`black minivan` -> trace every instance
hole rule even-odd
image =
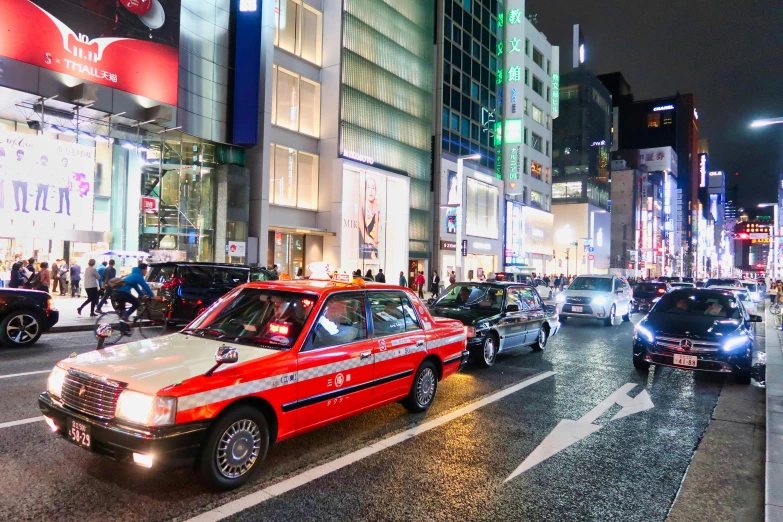
[[[251,281],[265,281],[277,279],[272,273],[262,268],[243,265],[211,263],[179,262],[151,263],[147,276],[148,283],[157,295],[165,298],[169,306],[168,315],[171,323],[189,323],[221,297],[237,286]]]

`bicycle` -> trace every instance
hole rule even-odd
[[[102,313],[96,320],[94,332],[97,338],[99,326],[109,324],[112,328],[111,335],[105,338],[105,345],[114,345],[124,337],[132,337],[134,329],[138,330],[141,337],[145,339],[149,339],[163,335],[168,327],[168,320],[167,307],[155,308],[150,305],[159,299],[145,297],[141,297],[141,304],[130,321],[120,319],[125,313],[125,303],[115,301],[114,297],[111,300],[113,311]]]

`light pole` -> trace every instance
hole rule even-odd
[[[771,235],[772,270],[772,277],[776,280],[778,277],[778,240],[777,240],[779,233],[779,205],[776,203],[766,203],[757,205],[760,208],[764,208],[773,207],[773,231]]]
[[[463,212],[463,172],[465,160],[477,160],[481,158],[480,153],[471,155],[459,156],[457,159],[457,182],[459,198],[459,205],[457,206],[456,227],[456,257],[455,261],[456,273],[456,281],[462,281],[462,238],[463,234],[462,230]]]

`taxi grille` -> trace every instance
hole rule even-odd
[[[114,418],[116,406],[120,394],[125,387],[125,384],[111,381],[105,381],[89,374],[73,370],[69,370],[62,387],[61,399],[66,406],[91,416],[107,420]]]
[[[692,344],[692,349],[687,349],[682,346],[682,342],[686,338],[676,337],[656,336],[656,343],[659,347],[669,351],[681,353],[717,353],[720,349],[720,343],[693,339],[689,339]]]

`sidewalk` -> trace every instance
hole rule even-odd
[[[53,296],[54,306],[60,313],[59,322],[47,333],[77,332],[75,331],[91,331],[94,327],[96,318],[90,318],[89,304],[83,311],[81,317],[77,312],[77,308],[87,299],[83,292],[80,298]],[[106,306],[105,309],[109,310],[111,306]]]
[[[765,521],[770,522],[783,521],[783,352],[781,352],[781,332],[777,329],[780,324],[780,316],[771,315],[767,307],[765,324],[767,364],[766,371],[766,422],[767,426],[766,441]]]

